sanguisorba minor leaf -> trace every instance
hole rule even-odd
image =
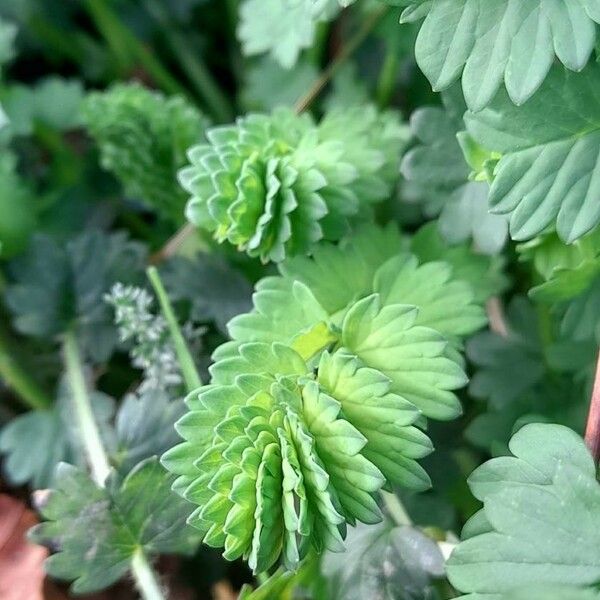
[[[509,446],[513,455],[493,459],[480,467],[469,477],[469,485],[473,493],[485,506],[466,523],[462,536],[463,540],[449,558],[447,569],[450,582],[460,591],[491,600],[499,600],[520,587],[533,584],[593,586],[600,578],[600,485],[596,479],[596,466],[582,439],[570,429],[559,425],[531,424],[522,428],[512,439]]]
[[[411,5],[403,15],[405,20],[416,20],[426,15],[417,39],[415,52],[418,63],[436,91],[445,89],[462,76],[462,86],[468,106],[473,110],[480,110],[490,103],[503,83],[511,102],[521,105],[534,94],[546,77],[556,57],[566,68],[579,72],[587,63],[593,51],[596,39],[596,24],[600,22],[600,2],[596,0],[529,0],[525,2],[518,0],[434,0],[427,2],[406,0],[402,3]]]
[[[312,546],[318,551],[341,551],[347,524],[380,522],[381,514],[376,498],[382,487],[394,484],[421,491],[429,486],[429,477],[417,461],[432,451],[431,442],[415,425],[421,414],[438,419],[453,419],[462,412],[454,390],[466,384],[459,353],[449,343],[481,327],[485,319],[468,283],[453,278],[451,265],[437,261],[422,265],[402,248],[402,240],[397,231],[369,226],[339,246],[324,244],[317,248],[313,258],[300,257],[283,263],[280,276],[264,278],[257,286],[252,312],[236,317],[228,324],[232,340],[215,351],[210,383],[187,397],[189,411],[176,425],[185,441],[162,457],[166,467],[177,475],[175,489],[198,507],[188,521],[203,532],[206,544],[224,548],[227,559],[246,558],[254,572],[265,571],[280,560],[287,569],[294,569]]]
[[[525,240],[533,237],[555,223],[560,238],[568,243],[573,242],[600,223],[600,93],[600,66],[591,62],[581,73],[573,73],[560,66],[554,66],[539,91],[521,107],[515,107],[505,92],[500,92],[491,105],[480,112],[468,112],[465,117],[468,130],[475,140],[488,150],[501,153],[502,157],[496,167],[490,193],[490,204],[493,212],[510,214],[510,232],[514,240]]]

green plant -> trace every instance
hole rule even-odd
[[[151,600],[232,593],[246,600],[453,600],[591,600],[599,598],[600,322],[600,107],[597,39],[599,0],[212,0],[50,3],[0,1],[0,458],[4,491],[21,495],[28,485],[41,521],[30,531],[31,540],[50,549],[45,571],[80,595],[118,584],[118,597]]]

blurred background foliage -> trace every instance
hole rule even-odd
[[[144,270],[148,261],[160,261],[160,271],[201,373],[206,373],[212,350],[226,339],[226,321],[249,307],[252,284],[273,269],[196,231],[172,258],[163,250],[184,222],[182,194],[174,178],[189,146],[202,140],[207,125],[229,123],[238,115],[297,103],[381,4],[364,1],[315,24],[309,42],[297,48],[279,47],[275,32],[269,49],[252,47],[257,21],[243,20],[257,0],[0,0],[0,451],[2,455],[1,490],[27,501],[29,490],[49,486],[58,461],[82,462],[65,407],[64,368],[60,353],[60,336],[74,331],[84,360],[88,384],[95,389],[93,404],[112,463],[125,474],[135,463],[172,445],[172,425],[182,411],[182,381],[142,393],[137,389],[145,363],[129,359],[141,343],[122,335],[107,297],[116,282],[146,288]],[[557,264],[566,268],[587,259],[597,268],[596,244],[585,242],[583,258],[572,249],[554,248],[552,232],[516,249],[505,249],[506,222],[481,214],[481,181],[471,181],[456,135],[464,107],[459,93],[434,94],[413,60],[418,24],[398,25],[400,8],[390,7],[309,107],[318,118],[327,109],[369,102],[402,111],[413,136],[394,195],[376,208],[379,221],[394,220],[410,234],[439,215],[438,225],[420,230],[411,242],[413,251],[425,261],[444,257],[465,275],[482,297],[517,292],[506,310],[508,331],[480,333],[467,344],[468,370],[473,377],[469,388],[461,392],[465,413],[458,421],[429,428],[437,451],[424,461],[434,483],[432,492],[402,498],[413,523],[443,537],[448,530],[456,530],[478,508],[465,483],[467,474],[489,454],[503,454],[513,429],[530,420],[560,422],[581,430],[589,395],[596,313],[585,308],[598,299],[598,285],[585,290],[585,297],[545,306],[525,296],[535,284],[547,295],[557,288],[541,289]],[[416,528],[357,530],[348,542],[352,568],[344,557],[326,557],[323,569],[310,561],[293,585],[278,579],[269,598],[301,598],[299,589],[310,587],[314,599],[355,598],[350,590],[362,589],[364,598],[434,599],[448,596],[437,556]],[[229,564],[205,547],[184,558],[162,560],[159,567],[172,584],[173,598],[229,598],[252,578],[242,563]],[[135,92],[105,106],[98,91],[119,95],[122,83],[134,83],[145,104],[139,111]],[[380,569],[383,553],[403,566],[391,573]],[[128,583],[113,588],[117,597],[133,597]],[[423,559],[404,564],[407,546]],[[590,320],[574,324],[573,312]]]

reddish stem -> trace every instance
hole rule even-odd
[[[590,405],[586,429],[585,438],[586,443],[596,463],[600,461],[600,354],[599,354]]]

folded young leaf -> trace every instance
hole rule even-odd
[[[566,68],[579,72],[588,62],[596,41],[596,24],[600,22],[600,2],[596,0],[575,1],[571,0],[529,0],[525,2],[513,0],[405,0],[402,4],[409,5],[402,16],[405,21],[425,18],[417,39],[415,51],[417,62],[437,92],[445,89],[462,76],[462,84],[467,104],[471,110],[478,111],[488,105],[503,83],[512,102],[520,106],[533,95],[545,79],[556,57]]]
[[[161,553],[192,552],[197,542],[197,534],[184,524],[188,513],[186,503],[171,492],[172,479],[154,458],[139,463],[121,483],[115,477],[106,489],[98,487],[85,472],[64,463],[59,468],[56,484],[41,512],[47,521],[33,528],[30,533],[32,540],[59,550],[46,561],[46,570],[53,577],[74,582],[71,589],[75,593],[88,593],[105,588],[125,574],[137,549],[142,548],[147,555],[152,556]]]
[[[481,146],[502,156],[495,168],[490,194],[490,203],[493,212],[510,215],[510,232],[514,240],[524,240],[534,237],[555,223],[558,234],[563,241],[572,243],[600,223],[600,168],[597,163],[600,152],[600,114],[597,92],[600,82],[600,66],[593,61],[581,73],[574,73],[559,66],[553,67],[539,91],[523,106],[515,107],[505,92],[500,92],[489,107],[480,112],[469,112],[464,116],[468,131]]]
[[[509,446],[513,456],[493,459],[480,467],[468,479],[473,494],[485,505],[464,527],[463,540],[453,552],[447,564],[448,577],[455,588],[466,593],[482,594],[490,600],[502,600],[504,594],[524,586],[534,584],[592,586],[600,579],[600,487],[596,479],[596,466],[583,440],[573,431],[558,425],[530,424],[522,428],[512,439]]]
[[[532,288],[528,294],[535,300],[550,304],[569,301],[587,291],[600,277],[600,228],[597,228],[570,245],[564,245],[555,233],[543,235],[517,247],[522,261],[531,261],[536,270],[546,281]]]
[[[415,258],[400,250],[401,238],[393,228],[381,230],[371,225],[339,246],[319,245],[313,259],[297,258],[281,265],[282,277],[268,277],[257,285],[253,312],[235,317],[228,326],[233,339],[215,351],[211,383],[186,398],[189,410],[176,425],[185,442],[164,454],[163,462],[177,477],[174,488],[198,507],[188,521],[203,532],[205,544],[224,548],[227,559],[246,558],[254,572],[265,571],[281,559],[285,568],[294,570],[310,549],[341,551],[347,524],[376,523],[382,519],[376,494],[391,483],[418,491],[431,485],[427,474],[416,461],[432,451],[431,441],[415,425],[422,415],[448,420],[460,414],[460,404],[453,391],[466,383],[459,353],[448,345],[448,335],[456,340],[482,326],[484,317],[468,284],[453,279],[451,266],[440,262],[419,265]]]
[[[192,147],[188,154],[191,165],[180,171],[180,182],[192,196],[185,211],[190,222],[212,232],[219,242],[227,241],[263,261],[281,261],[287,256],[309,253],[320,239],[338,240],[348,232],[351,226],[370,214],[372,205],[388,197],[397,178],[397,165],[408,135],[395,112],[379,113],[373,106],[355,107],[330,111],[317,126],[307,114],[299,116],[289,109],[280,108],[269,115],[252,114],[239,118],[235,124],[211,129],[207,134],[209,144]]]

